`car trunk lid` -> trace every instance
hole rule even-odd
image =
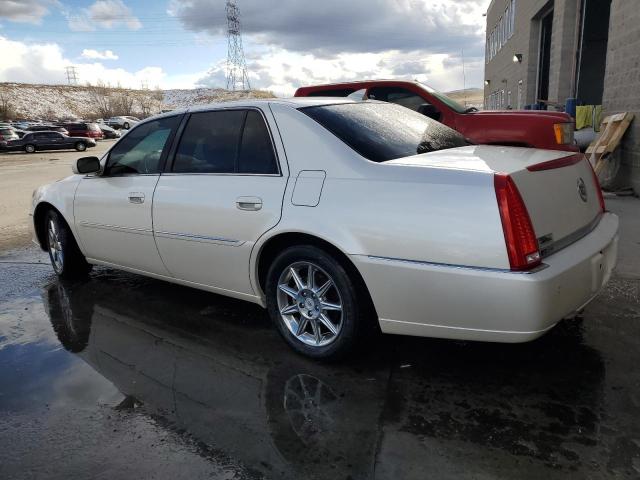
[[[385,163],[483,172],[508,176],[513,180],[526,207],[543,257],[548,255],[578,240],[593,228],[602,211],[600,188],[591,166],[584,155],[567,152],[530,149],[511,147],[483,146],[471,146],[424,154],[390,161]]]

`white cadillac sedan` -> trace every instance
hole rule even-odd
[[[338,356],[348,351],[372,326],[386,333],[499,342],[524,342],[537,338],[587,304],[604,287],[616,262],[618,218],[606,211],[599,185],[590,165],[583,155],[520,148],[470,145],[460,134],[422,115],[392,104],[344,99],[303,98],[291,100],[246,101],[194,108],[155,117],[137,124],[102,157],[78,158],[72,176],[34,191],[32,216],[36,242],[49,253],[55,272],[63,279],[86,275],[92,264],[104,265],[254,302],[266,308],[285,340],[299,352],[315,358]]]

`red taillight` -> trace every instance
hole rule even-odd
[[[604,212],[606,209],[603,193],[596,173],[593,167],[589,161],[585,157],[585,161],[588,163],[592,173],[593,181],[598,197],[601,212]]]
[[[510,265],[512,270],[528,270],[540,264],[541,260],[538,243],[528,212],[520,194],[512,178],[504,174],[495,174],[494,179],[495,190],[503,228]]]

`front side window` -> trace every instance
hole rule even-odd
[[[386,103],[359,103],[328,105],[300,108],[301,111],[316,121],[366,159],[376,162],[381,162],[413,155],[469,145],[465,138],[457,132],[425,116],[397,105]]]
[[[162,154],[168,143],[172,130],[178,126],[179,116],[170,116],[145,123],[128,132],[114,147],[110,152],[106,168],[106,175],[133,174],[148,174],[159,173]]]
[[[412,110],[417,111],[423,104],[427,103],[423,98],[407,89],[398,87],[374,87],[369,90],[368,95],[370,99],[378,100],[397,104],[403,106]]]
[[[190,117],[177,149],[172,171],[176,173],[237,173],[268,174],[277,173],[277,167],[270,136],[265,123],[260,113],[254,110],[222,110],[218,111],[193,113]]]

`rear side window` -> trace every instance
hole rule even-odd
[[[369,90],[368,95],[370,99],[378,100],[397,104],[418,112],[419,107],[427,102],[418,95],[407,89],[399,87],[374,87]]]
[[[259,112],[252,110],[222,110],[218,111],[194,113],[190,117],[177,149],[172,172],[178,173],[242,173],[267,174],[278,173],[273,148],[267,127]]]
[[[457,132],[425,116],[395,104],[372,102],[363,102],[307,107],[299,110],[315,120],[366,159],[376,162],[381,162],[413,155],[469,145],[465,138]]]
[[[277,174],[278,170],[271,140],[267,127],[261,115],[256,111],[248,111],[243,131],[238,163],[238,173],[267,174]]]
[[[164,150],[167,146],[172,130],[176,128],[179,120],[179,116],[171,116],[148,122],[137,127],[128,132],[114,147],[111,151],[107,162],[106,171],[107,175],[132,174],[151,174],[160,172],[160,161]]]

